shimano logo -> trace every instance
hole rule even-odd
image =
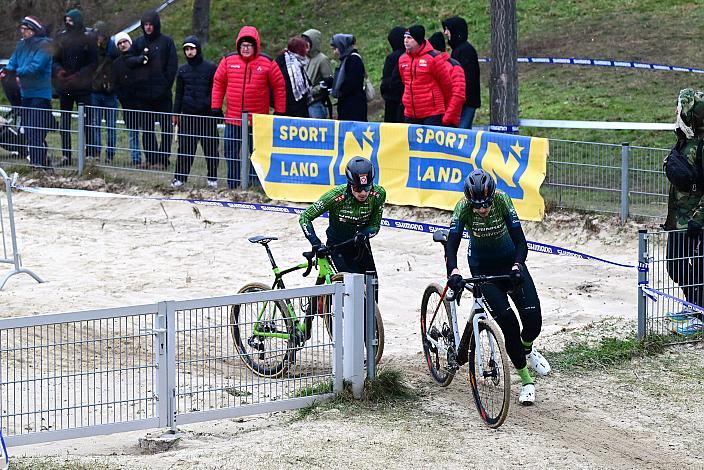
[[[424,231],[424,228],[422,224],[407,222],[401,221],[397,221],[393,223],[396,228],[399,228],[418,231]]]
[[[527,243],[528,249],[533,251],[551,254],[552,252],[553,254],[553,249],[550,247],[542,245],[538,245],[531,243]]]
[[[566,256],[578,258],[582,259],[584,258],[582,255],[575,253],[559,249],[558,248],[557,253],[560,256]]]
[[[380,225],[385,226],[390,226],[390,224],[388,220],[384,219],[382,219]]]
[[[222,203],[214,201],[209,201],[195,200],[192,202],[196,205],[211,206],[217,206],[219,207],[223,205]]]
[[[289,213],[289,209],[285,207],[262,206],[261,209],[263,211],[282,212]]]
[[[237,208],[254,210],[258,209],[254,205],[250,204],[236,203],[226,203],[226,207]]]

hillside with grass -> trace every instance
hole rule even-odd
[[[701,68],[704,64],[699,48],[697,25],[704,19],[703,1],[615,0],[564,0],[558,1],[522,0],[517,2],[519,56],[574,57],[638,61]],[[211,39],[205,48],[206,57],[215,60],[234,48],[235,37],[243,24],[255,25],[261,33],[263,50],[271,55],[278,54],[290,37],[310,28],[320,29],[326,39],[339,32],[354,33],[373,82],[379,83],[384,57],[388,53],[387,32],[394,25],[424,24],[428,35],[439,30],[441,19],[456,14],[468,19],[470,40],[483,58],[490,55],[490,14],[488,1],[430,0],[417,5],[391,0],[332,2],[317,0],[263,0],[256,2],[242,2],[231,0],[213,0],[211,8]],[[521,118],[610,121],[673,122],[675,96],[681,88],[701,86],[701,75],[691,73],[543,64],[519,64],[520,114]],[[568,130],[521,128],[522,133],[549,137],[621,143],[625,141],[644,146],[671,146],[672,136],[666,132]],[[162,12],[163,31],[173,37],[178,44],[190,32],[192,0],[179,0]],[[489,65],[482,64],[482,108],[478,111],[476,122],[481,125],[489,123]],[[134,20],[138,19],[146,3],[127,0],[114,6],[120,9],[122,23],[132,11]],[[383,102],[378,99],[370,109],[370,119],[378,120],[382,115]],[[102,4],[103,16],[111,17],[108,4]],[[91,12],[87,10],[88,23],[92,23]]]

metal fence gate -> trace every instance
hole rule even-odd
[[[0,424],[8,445],[19,445],[134,430],[167,427],[174,429],[181,424],[303,407],[343,389],[341,342],[343,297],[364,295],[348,285],[335,283],[312,287],[258,292],[198,300],[160,302],[155,304],[0,320]],[[233,339],[237,328],[243,343],[247,342],[258,313],[267,308],[284,308],[298,318],[283,317],[258,327],[280,332],[295,331],[296,325],[303,330],[297,341],[283,339],[261,351],[242,351]],[[277,377],[261,377],[245,364],[248,354],[256,354],[259,360],[286,361]],[[350,309],[356,302],[346,302]]]
[[[639,235],[639,274],[638,297],[638,337],[642,339],[648,335],[658,335],[667,336],[668,340],[674,342],[700,340],[704,338],[704,256],[704,236],[692,237],[687,235],[686,230],[652,231],[640,230]]]

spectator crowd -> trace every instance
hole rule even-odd
[[[86,28],[82,11],[72,8],[64,16],[64,28],[52,38],[39,17],[25,16],[20,23],[21,38],[7,66],[0,72],[3,87],[13,106],[18,109],[27,142],[31,165],[48,167],[46,136],[51,129],[60,131],[62,154],[59,166],[73,165],[71,113],[78,105],[89,106],[85,122],[86,158],[99,160],[104,147],[104,162],[111,163],[115,158],[118,106],[122,106],[122,114],[128,133],[131,165],[139,169],[167,170],[175,131],[179,143],[172,187],[179,187],[186,183],[199,143],[206,161],[208,185],[217,188],[218,146],[217,122],[225,119],[224,146],[228,186],[232,189],[240,178],[240,152],[243,141],[251,147],[253,139],[242,136],[242,113],[273,114],[306,118],[368,121],[368,103],[376,94],[353,34],[334,34],[329,42],[335,62],[324,52],[322,32],[312,28],[288,40],[286,48],[273,58],[262,52],[259,32],[254,26],[243,26],[236,37],[235,50],[221,58],[217,65],[204,57],[201,41],[195,36],[185,37],[181,44],[184,62],[179,68],[177,48],[172,38],[163,33],[158,12],[149,10],[141,18],[141,36],[133,38],[125,32],[114,33],[104,21]],[[442,21],[443,30],[427,38],[423,25],[393,27],[387,36],[391,51],[385,58],[379,91],[384,102],[384,121],[471,129],[477,107],[481,106],[477,50],[468,42],[467,21],[457,16]],[[53,99],[57,99],[62,118],[56,123],[51,113]],[[101,138],[105,130],[105,147]]]

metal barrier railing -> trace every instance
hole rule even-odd
[[[4,170],[0,167],[0,178],[3,180],[5,188],[7,212],[7,223],[6,225],[3,209],[2,200],[0,197],[0,237],[2,241],[3,255],[0,259],[0,263],[12,264],[12,269],[3,276],[0,280],[0,290],[2,290],[7,281],[14,275],[24,273],[29,275],[40,283],[44,282],[41,278],[30,269],[22,267],[21,257],[18,247],[17,238],[14,215],[14,208],[12,200],[12,192],[13,180],[9,178]],[[7,239],[8,239],[7,230],[9,230],[9,249]]]
[[[9,445],[19,445],[134,430],[164,427],[174,430],[180,424],[303,407],[343,389],[342,339],[345,343],[346,356],[357,356],[361,365],[364,344],[362,336],[354,338],[343,337],[343,306],[346,318],[362,325],[363,276],[349,274],[343,283],[284,290],[269,290],[208,299],[160,302],[156,304],[69,313],[5,319],[0,320],[0,427]],[[263,321],[257,314],[267,308],[289,309],[306,328],[297,330],[298,322],[282,311],[278,321]],[[251,357],[258,365],[270,359],[282,367],[277,374],[256,374]],[[251,334],[254,324],[274,342],[259,349],[258,337]],[[324,308],[311,309],[315,305],[328,305]],[[320,298],[333,300],[319,303]]]
[[[118,172],[128,176],[130,180],[155,179],[180,187],[185,184],[246,189],[259,181],[250,163],[252,144],[250,127],[246,113],[238,122],[210,116],[193,116],[81,105],[76,114],[55,112],[54,125],[45,130],[47,161],[44,166],[20,158],[28,152],[19,151],[12,133],[0,133],[0,158],[0,163],[15,165],[32,165],[44,168],[61,167],[83,174],[88,166],[107,173]],[[548,205],[562,208],[618,214],[623,222],[630,216],[664,218],[667,193],[667,181],[662,170],[662,161],[669,150],[662,149],[579,141],[551,139],[545,179],[541,191]],[[56,122],[64,122],[64,131],[54,133],[60,126]],[[66,149],[72,138],[79,143]]]
[[[690,238],[686,230],[656,231],[640,230],[639,235],[639,274],[638,297],[638,337],[643,338],[648,335],[666,335],[673,341],[704,340],[704,261],[704,238],[701,234]]]

